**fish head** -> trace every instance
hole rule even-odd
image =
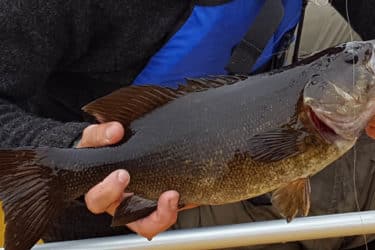
[[[314,126],[325,139],[332,142],[338,138],[348,140],[355,141],[366,126],[369,121],[375,114],[375,41],[369,41],[365,42],[352,42],[340,45],[332,52],[326,54],[312,64],[312,69],[316,68],[304,89],[303,94],[303,99],[304,107],[307,107],[309,117]]]

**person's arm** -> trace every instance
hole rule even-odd
[[[0,147],[37,146],[71,147],[75,140],[83,135],[79,146],[100,146],[112,144],[118,141],[122,136],[121,132],[108,140],[104,137],[107,124],[89,126],[85,123],[63,123],[51,119],[39,117],[30,110],[28,104],[31,99],[46,82],[48,78],[64,56],[71,41],[72,28],[67,26],[74,22],[64,19],[72,14],[66,10],[67,1],[51,0],[42,1],[30,0],[15,1],[11,0],[1,0],[0,5]],[[89,192],[88,207],[95,213],[107,212],[111,213],[120,200],[130,178],[125,171],[120,170],[113,173]],[[147,218],[135,222],[128,226],[145,237],[151,237],[166,229],[175,222],[177,215],[178,194],[174,192],[167,192],[161,196],[157,211]],[[103,195],[103,190],[108,190],[111,199]],[[105,204],[113,204],[109,207]]]
[[[38,117],[28,110],[28,104],[39,88],[43,86],[50,74],[61,58],[68,40],[65,30],[63,15],[63,8],[55,1],[46,1],[45,6],[35,5],[40,1],[23,1],[1,0],[0,5],[0,146],[5,147],[28,146],[46,146],[69,147],[87,125],[83,123],[63,123],[49,119]]]

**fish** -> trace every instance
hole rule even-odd
[[[351,149],[371,118],[375,115],[375,66],[374,41],[344,43],[317,53],[295,64],[267,73],[252,75],[225,75],[186,79],[186,83],[174,88],[152,85],[133,85],[121,88],[84,106],[83,110],[99,122],[120,121],[125,128],[126,136],[122,142],[114,146],[80,149],[72,148],[34,147],[0,148],[0,199],[3,203],[6,221],[5,250],[28,250],[42,237],[48,223],[74,200],[81,196],[116,169],[125,169],[130,173],[131,181],[126,191],[134,194],[123,200],[114,214],[112,226],[120,226],[144,217],[156,210],[159,195],[168,190],[177,190],[180,195],[179,204],[216,205],[236,202],[259,196],[266,193],[272,193],[272,203],[289,222],[296,216],[308,216],[311,190],[309,178],[338,159]]]

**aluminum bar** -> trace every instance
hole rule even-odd
[[[92,250],[120,250],[151,249],[155,250],[176,249],[212,249],[236,247],[243,246],[304,240],[337,237],[375,233],[375,211],[368,211],[364,212],[360,212],[307,217],[294,219],[290,224],[283,220],[278,220],[248,223],[232,225],[169,231],[161,234],[156,237],[151,241],[135,235],[130,235],[91,239],[75,241],[70,241],[58,243],[52,243],[36,246],[32,249],[39,250],[53,249],[56,250],[79,249]]]

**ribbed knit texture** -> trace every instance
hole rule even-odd
[[[181,15],[187,10],[189,1],[151,0],[110,0],[106,1],[94,0],[0,0],[0,146],[5,147],[24,146],[28,145],[41,146],[69,147],[87,124],[82,124],[82,114],[80,109],[84,104],[117,88],[129,84],[152,56],[162,45]]]

